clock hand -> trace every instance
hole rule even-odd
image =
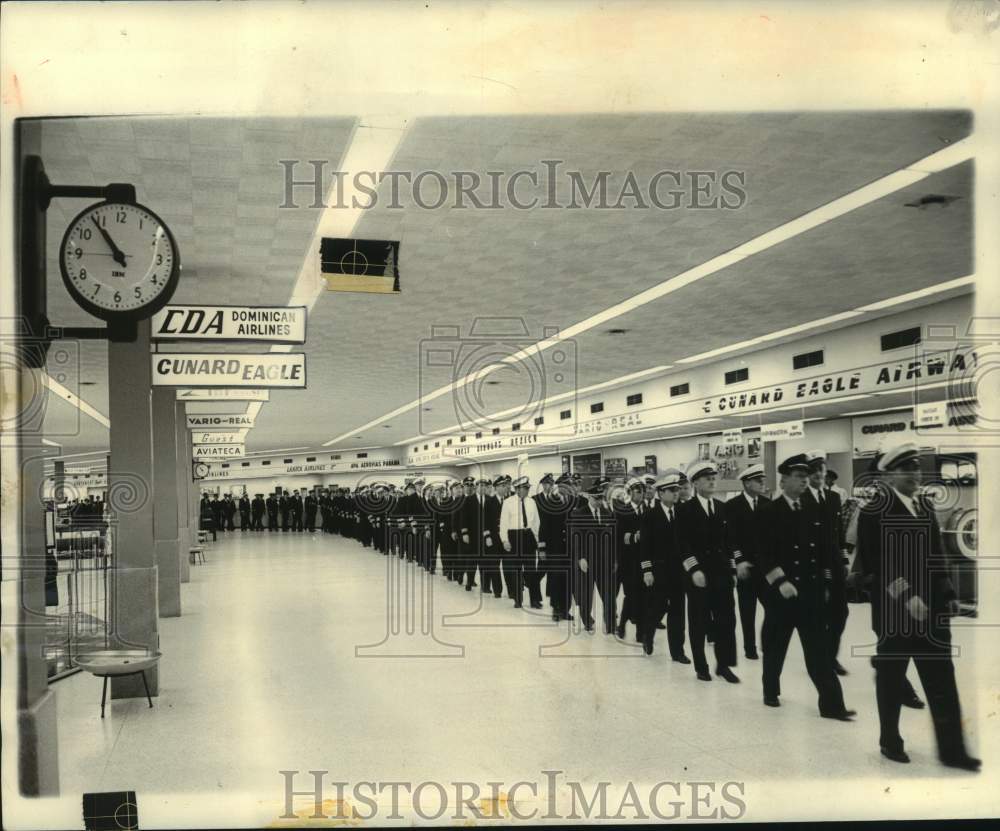
[[[108,245],[112,250],[114,260],[123,267],[126,267],[125,255],[116,245],[105,228],[101,226],[96,217],[92,215],[92,220]]]

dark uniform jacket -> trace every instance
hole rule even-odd
[[[823,526],[824,544],[828,547],[832,573],[832,579],[835,584],[845,584],[849,561],[843,553],[846,545],[846,535],[841,518],[841,501],[838,494],[830,490],[824,490],[822,494],[823,500],[822,505],[813,495],[811,489],[807,489],[803,496],[803,500],[820,513]]]
[[[545,543],[546,557],[566,554],[566,527],[567,519],[572,509],[570,500],[554,489],[548,496],[543,492],[535,495],[535,499],[539,517],[539,543]]]
[[[640,569],[642,574],[652,572],[654,576],[654,585],[662,588],[668,580],[676,579],[682,569],[679,555],[678,534],[678,505],[673,506],[674,522],[668,522],[666,511],[658,500],[654,507],[647,507],[642,518],[640,541]]]
[[[252,501],[251,506],[252,516],[255,518],[263,516],[266,507],[264,498],[258,496]]]
[[[641,531],[643,519],[647,509],[643,502],[636,506],[630,500],[616,509],[617,549],[619,553],[619,560],[620,570],[625,577],[638,578],[642,571],[640,564],[641,554]],[[638,533],[639,540],[635,540]]]
[[[710,519],[698,497],[694,496],[676,508],[679,525],[679,541],[682,567],[689,574],[700,569],[709,580],[731,580],[735,567],[728,544],[725,514],[725,503],[712,497],[713,514]]]
[[[606,504],[601,504],[599,512],[599,519],[595,517],[589,506],[577,507],[569,516],[566,527],[567,548],[573,561],[587,560],[589,569],[599,565],[612,571],[617,568],[617,522],[613,510]]]
[[[917,595],[923,600],[929,611],[928,620],[933,624],[942,619],[948,603],[957,596],[947,572],[948,560],[942,545],[940,528],[936,517],[927,502],[918,496],[915,501],[920,516],[914,516],[894,490],[881,486],[879,497],[859,514],[857,552],[862,561],[862,570],[870,584],[874,629],[879,634],[897,634],[888,630],[890,623],[910,620],[905,607],[911,597]]]
[[[758,563],[762,578],[769,591],[776,592],[782,576],[795,586],[800,596],[807,595],[820,596],[831,579],[830,550],[824,539],[824,523],[817,506],[800,498],[801,510],[794,511],[783,494],[768,502],[758,517],[759,538]]]
[[[465,498],[462,505],[459,530],[461,535],[467,535],[469,539],[469,544],[475,551],[481,551],[484,546],[484,533],[490,529],[487,523],[487,510],[486,503],[490,501],[490,496],[483,496],[484,505],[480,505],[480,496],[477,492]]]
[[[765,496],[758,496],[756,510],[752,509],[744,494],[741,493],[724,503],[727,532],[727,542],[733,561],[737,564],[745,561],[756,566],[758,558],[759,534],[758,521],[761,511],[765,509],[769,501]]]

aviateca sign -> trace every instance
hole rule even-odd
[[[306,335],[306,307],[249,307],[227,306],[191,306],[167,305],[152,318],[152,339],[158,340],[260,341],[283,344],[304,344]]]

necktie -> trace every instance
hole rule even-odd
[[[710,498],[707,502],[708,508],[708,515],[710,518],[714,515],[714,511],[712,501]]]
[[[668,508],[667,514],[668,516],[668,521],[672,523],[674,519],[673,510],[672,508]]]
[[[819,500],[820,504],[825,504],[825,496],[822,489],[818,491],[819,495]]]
[[[522,524],[522,529],[527,529],[528,525],[528,521],[527,519],[524,498],[521,498],[520,503],[521,516]]]
[[[751,507],[753,512],[757,511],[756,510],[757,503],[757,499],[758,498],[754,497],[751,502]]]
[[[800,509],[800,504],[798,500],[794,500],[792,506],[794,511],[799,511]]]

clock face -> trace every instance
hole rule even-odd
[[[87,311],[103,319],[149,317],[168,302],[177,284],[180,266],[176,244],[167,226],[149,209],[137,204],[104,202],[87,208],[72,221],[64,236],[60,251],[60,264],[64,283],[79,304]]]

